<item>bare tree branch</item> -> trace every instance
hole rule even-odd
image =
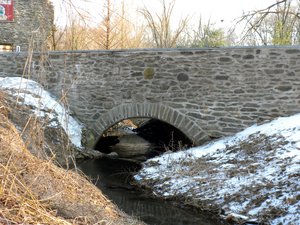
[[[175,4],[175,0],[172,1],[167,5],[165,0],[161,0],[162,7],[162,11],[160,14],[156,13],[155,15],[145,8],[141,10],[140,11],[140,12],[146,20],[152,34],[152,37],[156,47],[161,48],[171,48],[176,47],[176,44],[178,39],[180,35],[186,27],[188,22],[188,17],[186,17],[180,20],[178,25],[176,29],[172,30],[171,24],[171,20],[173,11]]]
[[[244,15],[238,19],[236,24],[245,23],[246,25],[243,34],[242,40],[244,40],[252,34],[256,33],[261,41],[264,45],[271,44],[263,39],[261,32],[261,26],[269,20],[273,20],[273,39],[272,44],[286,44],[292,41],[292,33],[295,28],[299,24],[300,16],[299,1],[295,0],[276,0],[276,2],[263,9],[250,12]],[[296,2],[298,4],[291,4]],[[268,25],[271,26],[271,24]]]

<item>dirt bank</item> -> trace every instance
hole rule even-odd
[[[8,106],[4,104],[3,94],[0,100],[0,183],[0,223],[11,224],[106,224],[141,224],[119,211],[95,186],[88,182],[86,178],[73,171],[68,171],[56,166],[49,160],[42,160],[33,155],[29,152],[20,136],[19,132],[8,118],[10,111]],[[39,152],[38,145],[35,145],[35,151]],[[36,138],[32,135],[32,139]]]

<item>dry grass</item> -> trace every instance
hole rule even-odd
[[[65,170],[56,166],[49,161],[42,160],[32,155],[25,146],[17,130],[8,119],[9,107],[5,106],[3,94],[0,94],[0,199],[0,224],[103,224],[140,224],[139,222],[132,220],[122,213],[93,185],[87,181],[87,179],[74,172]]]
[[[50,209],[49,205],[42,201],[41,202],[26,185],[22,178],[23,174],[27,170],[25,160],[29,155],[17,132],[7,118],[8,108],[1,104],[0,119],[0,180],[1,184],[0,191],[0,223],[11,224],[18,224],[22,223],[27,224],[36,224],[40,223],[49,224],[72,224],[58,217],[57,217],[55,212]],[[32,157],[30,161],[32,162]]]

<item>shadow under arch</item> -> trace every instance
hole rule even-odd
[[[105,113],[101,115],[99,119],[95,121],[95,126],[94,128],[98,135],[98,137],[101,137],[105,131],[117,123],[125,119],[136,118],[151,118],[160,120],[171,125],[180,131],[184,134],[196,145],[200,144],[209,139],[208,135],[195,123],[191,120],[185,115],[170,107],[159,103],[130,103],[126,104],[122,104],[111,109]]]

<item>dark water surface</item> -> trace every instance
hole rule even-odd
[[[77,166],[88,176],[91,177],[93,181],[101,191],[121,209],[128,214],[138,218],[150,225],[219,225],[220,222],[211,220],[207,216],[192,212],[186,209],[183,209],[169,201],[149,197],[146,193],[129,184],[132,174],[140,168],[139,164],[125,160],[115,159],[95,159],[82,162]]]

